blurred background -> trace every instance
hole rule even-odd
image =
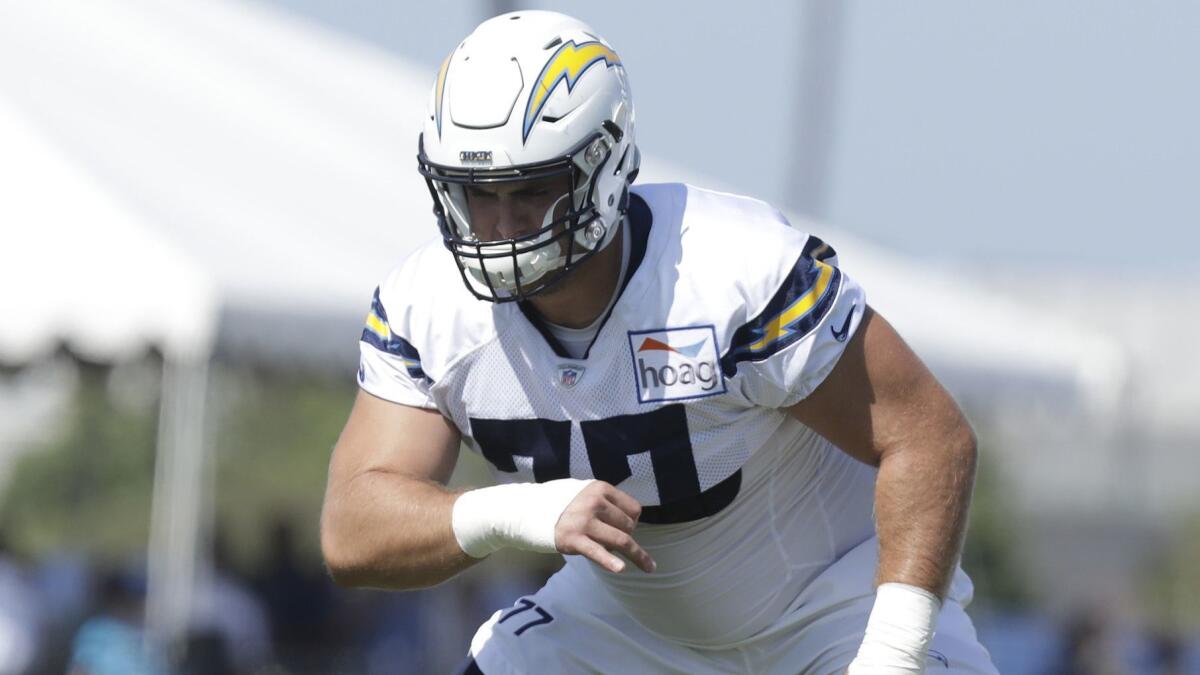
[[[580,16],[610,40],[625,61],[634,88],[645,182],[680,180],[766,198],[837,248],[845,268],[958,397],[977,426],[983,455],[964,564],[977,584],[971,615],[1002,673],[1200,673],[1200,176],[1200,4],[1094,1],[977,3],[868,1],[738,2],[391,3],[365,0],[0,0],[0,673],[446,673],[460,661],[477,624],[538,586],[558,564],[549,556],[503,555],[438,588],[405,594],[335,589],[323,574],[316,528],[328,456],[355,393],[357,341],[373,288],[406,253],[437,234],[425,186],[415,171],[416,139],[438,63],[481,19],[511,9],[550,8]],[[487,482],[478,458],[464,453],[455,483]]]

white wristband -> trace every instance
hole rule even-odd
[[[559,518],[569,503],[592,481],[567,478],[540,483],[507,484],[472,490],[461,494],[454,503],[452,513],[452,527],[456,540],[463,551],[472,557],[482,558],[505,546],[540,552],[555,553],[555,528]]]
[[[847,670],[847,675],[918,675],[925,671],[927,654],[942,603],[935,594],[922,588],[900,583],[886,583],[878,586],[875,602],[868,621],[864,638],[856,657]]]

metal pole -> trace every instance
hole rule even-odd
[[[783,193],[787,201],[803,213],[817,219],[827,216],[831,180],[830,169],[836,124],[837,103],[845,19],[845,9],[842,0],[808,0],[801,5],[801,23],[799,29],[799,59],[796,114],[794,128],[794,147],[791,171],[784,173]]]
[[[148,558],[148,589],[146,609],[147,646],[173,660],[181,658],[193,601],[203,516],[205,464],[209,454],[205,450],[204,425],[209,363],[204,357],[177,361],[167,358],[164,363]]]

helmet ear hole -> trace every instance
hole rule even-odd
[[[613,139],[616,143],[620,143],[624,135],[624,133],[617,124],[610,120],[604,120],[602,123],[602,127],[612,135]]]
[[[627,150],[633,154],[629,160],[629,167],[626,172],[626,186],[633,184],[640,170],[640,152],[636,146],[631,144]]]

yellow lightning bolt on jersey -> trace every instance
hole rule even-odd
[[[749,346],[750,352],[757,352],[767,348],[771,343],[791,333],[788,327],[797,322],[810,312],[827,290],[833,275],[833,267],[821,261],[813,261],[819,270],[818,278],[811,288],[770,321],[763,328],[763,337]]]

